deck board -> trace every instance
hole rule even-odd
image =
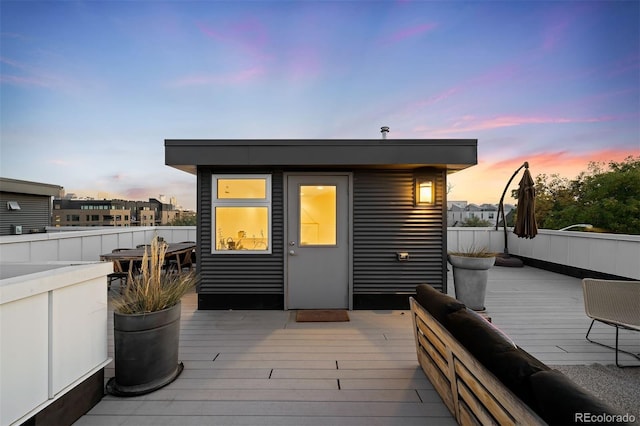
[[[130,398],[107,396],[85,416],[78,420],[77,425],[232,425],[399,425],[452,425],[456,424],[417,364],[410,314],[406,311],[353,311],[349,313],[351,321],[342,323],[296,323],[294,312],[283,311],[196,311],[196,294],[189,294],[183,299],[180,356],[186,366],[182,375],[169,386],[145,396]],[[580,280],[529,267],[519,268],[494,267],[490,272],[486,306],[494,324],[503,330],[521,347],[548,364],[613,364],[613,351],[588,343],[584,337],[590,321],[584,313]],[[612,343],[615,336],[611,327],[596,324],[592,333],[594,337]],[[640,353],[640,342],[637,335],[621,332],[622,346]],[[113,350],[112,321],[109,317],[109,351]],[[114,374],[113,363],[105,371],[107,379]],[[454,292],[450,275],[450,295]],[[632,360],[621,355],[621,360]]]

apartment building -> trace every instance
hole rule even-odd
[[[149,201],[150,205],[154,208],[155,212],[155,224],[159,226],[168,224],[172,222],[177,218],[181,216],[181,211],[176,209],[176,199],[172,196],[169,203],[166,203],[162,194],[158,199],[154,198],[150,198]]]
[[[132,226],[153,226],[162,224],[155,221],[158,216],[158,203],[152,202],[117,200],[71,199],[53,199],[52,226],[80,226],[84,227],[101,226],[127,227]]]

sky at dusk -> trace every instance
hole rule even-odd
[[[478,138],[478,165],[451,175],[449,200],[497,203],[508,178],[526,160],[533,175],[557,173],[572,179],[592,161],[621,161],[629,155],[640,156],[640,1],[84,1],[0,1],[0,173],[4,177],[59,185],[80,196],[145,200],[159,195],[174,196],[184,208],[196,208],[196,177],[164,165],[164,139],[223,138],[379,139],[381,126],[390,126],[389,139]]]

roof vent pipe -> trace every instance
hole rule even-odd
[[[389,127],[387,126],[383,126],[381,127],[382,139],[386,139],[387,138],[387,134],[389,131]]]

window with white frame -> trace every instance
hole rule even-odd
[[[244,174],[242,175],[213,175],[212,206],[212,227],[214,235],[213,253],[271,253],[271,175],[260,175]]]

